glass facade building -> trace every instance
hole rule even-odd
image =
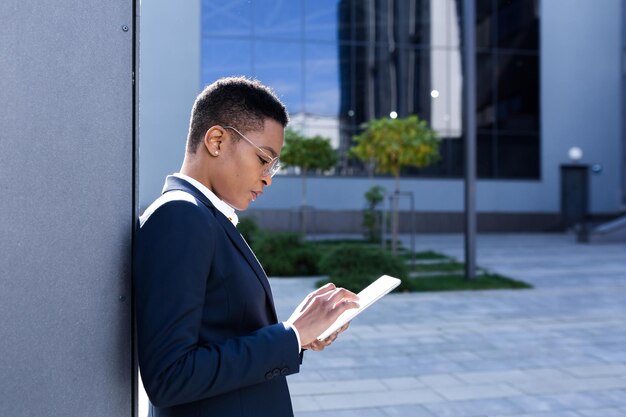
[[[361,165],[346,156],[353,136],[357,134],[363,122],[395,112],[401,117],[415,113],[430,123],[442,139],[441,146],[442,159],[438,164],[423,170],[407,170],[406,175],[459,178],[463,174],[462,42],[462,0],[232,0],[228,1],[202,0],[201,83],[205,85],[222,76],[243,75],[255,77],[274,88],[289,109],[293,127],[308,135],[318,134],[329,138],[340,155],[335,175],[365,175]],[[485,178],[540,180],[539,37],[539,0],[480,0],[476,2],[477,104],[478,177]]]

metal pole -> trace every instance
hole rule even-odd
[[[476,123],[475,116],[476,112],[475,105],[476,101],[475,90],[476,86],[475,63],[475,0],[464,0],[463,7],[463,30],[464,78],[463,86],[465,103],[464,116],[465,150],[465,191],[464,195],[465,211],[465,271],[467,279],[474,279],[476,274],[476,210],[475,205],[476,185]]]
[[[415,265],[416,259],[415,260],[416,254],[415,241],[416,227],[415,214],[414,193],[412,192],[407,192],[407,194],[410,198],[411,218],[412,225],[411,238],[411,261],[413,266]]]

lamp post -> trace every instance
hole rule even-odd
[[[475,68],[475,0],[464,0],[463,7],[463,35],[464,75],[463,80],[464,102],[465,107],[464,116],[465,150],[465,185],[464,190],[465,218],[465,269],[466,279],[475,279],[476,273],[476,210],[475,206],[476,184],[476,106],[475,87],[476,83]]]

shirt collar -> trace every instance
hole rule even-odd
[[[195,179],[183,174],[179,173],[174,173],[173,176],[177,177],[184,180],[188,182],[195,187],[206,196],[217,209],[236,227],[238,223],[238,217],[234,209],[229,205],[214,194],[211,190],[201,183]]]

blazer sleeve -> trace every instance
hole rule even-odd
[[[151,401],[156,407],[167,407],[199,400],[262,382],[280,375],[288,375],[299,371],[300,359],[295,333],[280,323],[264,327],[250,334],[209,345],[199,344],[207,281],[215,251],[215,234],[211,230],[219,226],[205,207],[200,207],[190,202],[176,200],[163,204],[151,214],[140,227],[136,236],[133,261],[137,323],[138,357],[144,386]]]

